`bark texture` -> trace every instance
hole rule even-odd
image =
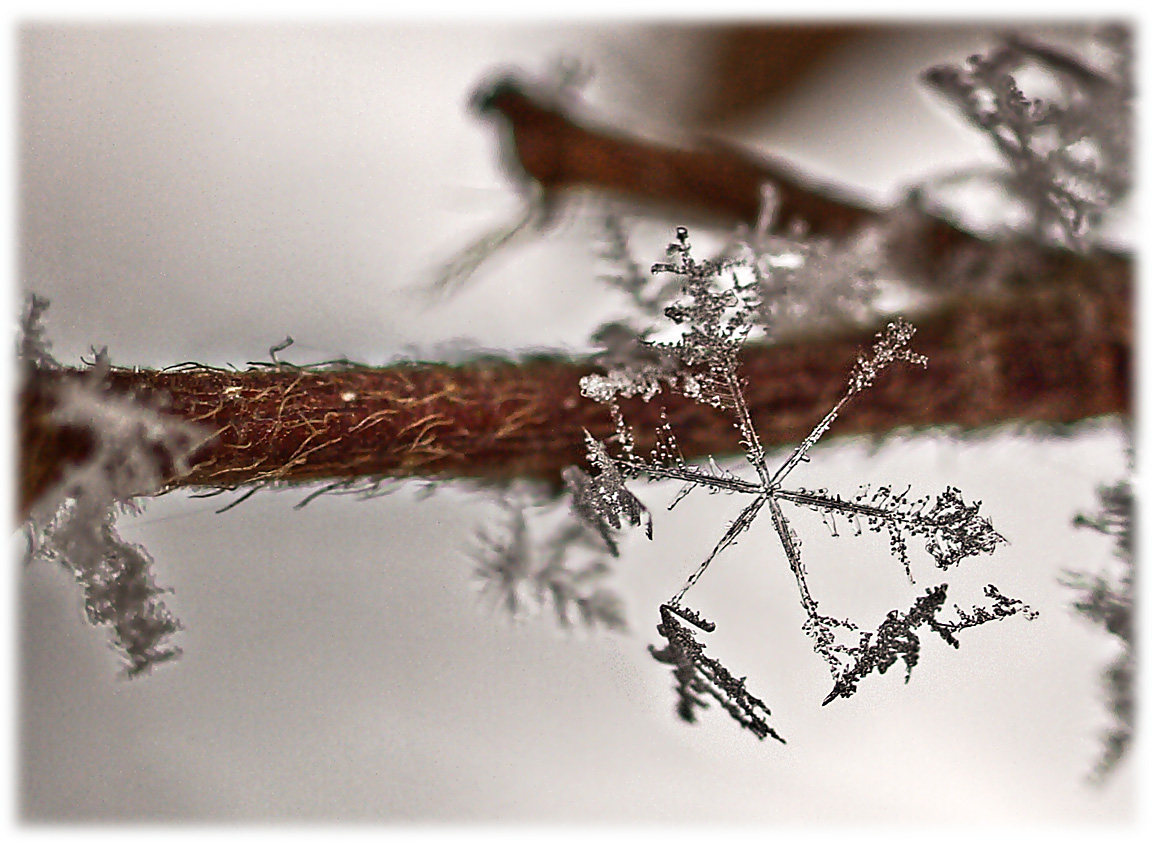
[[[466,365],[410,364],[381,368],[216,370],[113,370],[108,386],[166,406],[164,411],[208,427],[216,436],[194,456],[191,473],[175,482],[183,486],[226,488],[273,481],[297,483],[391,476],[503,478],[536,477],[559,483],[563,467],[584,464],[584,429],[601,439],[614,433],[607,408],[580,395],[579,378],[598,369],[591,363],[541,357],[522,361],[484,361]],[[955,425],[966,430],[1008,421],[1071,422],[1100,415],[1131,412],[1131,314],[1126,288],[1039,291],[952,307],[920,321],[913,348],[931,359],[927,370],[897,367],[857,398],[837,422],[831,434],[882,433],[898,428]],[[789,345],[750,346],[740,364],[751,411],[766,446],[799,442],[839,397],[857,353],[870,345],[872,334],[862,332]],[[38,372],[21,391],[21,512],[92,445],[85,430],[58,427],[50,418],[55,381],[83,376],[78,370]],[[649,449],[664,406],[687,458],[739,451],[731,417],[677,395],[661,395],[648,403],[635,399],[622,403],[641,448]]]

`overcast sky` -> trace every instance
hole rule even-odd
[[[612,637],[561,634],[545,617],[514,625],[479,603],[471,581],[470,535],[498,512],[490,497],[450,486],[421,501],[411,488],[371,501],[324,497],[296,512],[301,492],[263,493],[221,515],[221,500],[168,495],[121,524],[122,535],[149,548],[184,626],[181,660],[125,683],[101,632],[84,625],[80,595],[65,573],[37,564],[22,574],[20,809],[27,820],[715,821],[790,823],[1122,821],[1134,815],[1135,763],[1126,761],[1104,788],[1086,785],[1104,715],[1098,675],[1114,654],[1109,638],[1072,614],[1059,575],[1107,565],[1110,543],[1069,523],[1126,469],[1122,434],[1107,422],[1058,440],[1003,430],[963,442],[941,434],[816,448],[798,482],[853,494],[860,482],[911,483],[920,495],[954,485],[982,503],[1010,544],[960,574],[957,599],[990,581],[1041,610],[1033,624],[1016,618],[962,633],[959,651],[931,638],[907,686],[899,669],[864,679],[856,696],[822,707],[830,675],[802,632],[797,595],[772,529],[758,524],[700,585],[702,610],[719,625],[708,650],[761,691],[788,746],[756,742],[714,706],[694,728],[675,720],[671,673],[648,657],[658,608],[716,541],[742,503],[708,495],[663,513],[674,490],[655,484],[640,492],[656,514],[654,541],[628,540],[617,576],[633,632]],[[609,120],[656,132],[676,114],[694,39],[652,28],[381,24],[337,26],[35,26],[19,34],[19,269],[24,286],[50,298],[49,338],[64,363],[105,344],[118,365],[245,364],[291,333],[298,343],[283,356],[300,363],[343,356],[374,363],[464,342],[485,348],[583,348],[591,330],[626,304],[597,281],[586,224],[576,211],[554,232],[497,257],[457,298],[428,309],[412,293],[471,237],[518,212],[518,198],[496,164],[494,135],[464,109],[471,90],[498,64],[540,71],[563,50],[593,63],[589,102]],[[934,171],[983,159],[984,146],[914,86],[918,69],[984,47],[977,31],[868,38],[775,111],[734,128],[734,135],[803,160],[811,170],[881,201]],[[817,516],[796,517],[815,581],[866,628],[934,582],[908,586],[880,536],[831,538]]]

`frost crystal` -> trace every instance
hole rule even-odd
[[[887,369],[897,364],[925,366],[927,359],[909,348],[916,329],[899,318],[880,331],[870,352],[857,356],[842,396],[777,470],[770,469],[737,374],[740,349],[756,325],[762,303],[757,275],[737,259],[698,262],[692,257],[686,229],[678,228],[666,262],[654,265],[654,273],[672,273],[680,283],[680,296],[664,310],[681,331],[676,341],[643,340],[643,347],[662,350],[668,357],[659,377],[652,365],[621,364],[604,376],[591,376],[582,383],[585,394],[607,404],[617,425],[618,453],[587,436],[589,460],[600,472],[596,479],[573,467],[566,474],[576,510],[610,542],[610,529],[640,522],[644,507],[625,487],[625,479],[640,476],[678,480],[684,484],[670,508],[696,488],[748,496],[749,501],[684,584],[661,608],[659,631],[668,645],[650,652],[658,661],[674,666],[680,718],[692,722],[711,697],[747,730],[782,740],[768,724],[769,710],[718,662],[705,656],[693,633],[678,618],[705,633],[715,629],[681,602],[725,549],[738,541],[764,511],[769,514],[808,617],[803,627],[830,668],[836,686],[826,701],[851,695],[866,674],[883,673],[901,657],[909,675],[919,657],[918,627],[928,626],[956,648],[955,631],[1020,613],[1033,617],[1028,607],[987,587],[992,606],[958,610],[956,621],[936,616],[945,603],[946,583],[928,589],[904,615],[894,610],[874,632],[861,631],[853,622],[824,615],[808,586],[800,541],[788,519],[785,504],[819,511],[837,535],[838,521],[888,534],[892,551],[913,583],[907,540],[917,536],[938,568],[947,569],[972,556],[992,553],[1004,540],[979,513],[979,503],[967,504],[959,491],[951,486],[935,497],[912,499],[885,486],[848,500],[823,490],[783,489],[783,484],[855,395],[872,386]],[[657,431],[657,445],[648,458],[637,454],[616,398],[640,394],[649,401],[668,388],[732,415],[741,448],[756,477],[749,481],[708,461],[708,468],[686,464],[668,422]]]
[[[763,187],[762,205],[757,226],[738,241],[732,255],[748,264],[758,281],[761,300],[758,318],[770,338],[776,341],[785,337],[831,331],[848,326],[864,326],[878,319],[880,298],[887,282],[882,277],[887,265],[884,246],[886,236],[881,228],[870,224],[839,240],[809,234],[803,224],[793,220],[786,233],[770,233],[779,216],[779,199],[774,187],[768,184]]]
[[[507,514],[505,533],[481,532],[476,537],[474,577],[483,595],[490,597],[512,617],[518,618],[541,607],[551,606],[559,625],[566,627],[579,623],[588,628],[600,627],[613,631],[623,631],[626,627],[623,601],[606,583],[611,570],[609,562],[610,550],[602,539],[580,522],[564,520],[552,529],[532,530],[527,512],[535,508],[548,508],[548,504],[510,493],[503,498],[502,505]],[[546,512],[533,521],[548,526],[552,513]]]
[[[696,722],[696,709],[708,707],[705,695],[712,697],[744,728],[750,731],[761,740],[769,736],[784,744],[785,740],[771,727],[767,720],[771,713],[763,702],[745,689],[745,678],[735,679],[720,662],[703,654],[705,647],[696,640],[694,632],[678,622],[680,617],[707,633],[714,629],[714,624],[704,620],[695,611],[667,603],[659,608],[662,621],[656,628],[668,644],[660,650],[650,644],[649,651],[656,661],[674,666],[679,701],[677,707],[679,717],[689,723]]]
[[[34,370],[46,370],[59,368],[59,364],[50,353],[50,342],[45,338],[44,314],[49,306],[49,301],[43,297],[31,293],[27,298],[21,321],[17,349],[17,359],[24,368]]]
[[[60,564],[72,573],[84,591],[86,616],[91,624],[110,626],[112,643],[125,659],[125,675],[133,677],[179,655],[180,649],[168,643],[171,636],[181,628],[179,622],[164,605],[162,597],[166,590],[157,586],[152,577],[153,560],[144,548],[124,541],[114,527],[118,507],[84,495],[64,502],[49,520],[35,523],[31,533],[31,557]]]
[[[888,324],[884,332],[880,333],[869,357],[860,354],[850,376],[849,391],[851,395],[871,386],[879,373],[896,362],[900,361],[920,366],[926,366],[927,358],[923,355],[913,353],[907,348],[915,332],[914,326],[902,320]]]
[[[123,541],[115,527],[115,517],[123,508],[132,508],[134,498],[159,492],[170,473],[179,476],[189,471],[188,458],[209,438],[200,427],[164,415],[131,396],[114,394],[105,382],[110,364],[102,351],[91,369],[81,377],[63,379],[55,389],[56,406],[51,418],[59,425],[90,430],[93,443],[92,454],[84,463],[70,467],[57,485],[45,492],[32,508],[28,519],[29,557],[60,564],[72,573],[84,590],[86,614],[91,623],[110,626],[113,644],[126,659],[126,675],[135,676],[180,653],[167,639],[181,627],[160,599],[164,591],[153,582],[153,560],[143,548]],[[33,371],[57,367],[40,365],[34,355],[27,356]]]
[[[876,669],[882,675],[901,657],[906,667],[905,681],[909,682],[912,670],[918,662],[921,644],[915,630],[924,624],[957,650],[959,643],[953,633],[965,628],[1004,618],[1022,612],[1031,620],[1038,615],[1020,601],[1006,598],[992,585],[986,586],[985,595],[994,600],[993,608],[973,607],[969,613],[956,607],[958,621],[943,621],[936,616],[945,603],[947,583],[926,590],[905,615],[895,610],[891,611],[875,633],[863,635],[857,647],[843,648],[841,654],[850,658],[850,665],[834,664],[835,686],[823,702],[824,706],[838,697],[850,697],[856,689],[858,681]],[[816,624],[807,632],[816,637],[828,636],[828,628],[821,623],[830,619],[814,619]]]
[[[648,537],[652,537],[652,523],[645,507],[626,487],[621,473],[602,445],[586,432],[589,459],[601,472],[595,477],[591,477],[579,468],[571,466],[563,470],[563,478],[573,495],[573,507],[579,517],[598,531],[605,541],[612,555],[618,556],[618,549],[612,533],[623,528],[623,522],[636,526],[645,518]]]
[[[956,488],[949,487],[939,494],[931,506],[929,496],[914,500],[907,500],[909,489],[897,494],[884,485],[871,493],[867,486],[852,500],[845,500],[824,490],[815,491],[779,492],[778,496],[822,513],[834,535],[838,535],[837,525],[840,518],[849,523],[858,535],[864,522],[869,530],[879,533],[885,530],[889,535],[891,552],[899,559],[912,582],[906,538],[910,536],[924,537],[926,550],[939,568],[948,569],[968,557],[992,553],[1005,539],[994,531],[990,521],[979,514],[980,503],[967,505]]]
[[[1125,479],[1113,485],[1100,487],[1098,493],[1100,501],[1099,510],[1095,515],[1082,514],[1076,517],[1074,525],[1092,529],[1115,539],[1115,570],[1100,572],[1092,576],[1069,572],[1063,582],[1078,594],[1073,606],[1079,614],[1104,629],[1118,640],[1122,650],[1103,673],[1103,684],[1108,706],[1113,722],[1103,736],[1103,748],[1092,775],[1101,782],[1118,764],[1130,747],[1134,730],[1136,657],[1134,643],[1134,498],[1130,481]]]
[[[1011,194],[1026,204],[1034,220],[1037,235],[1081,249],[1104,212],[1129,192],[1132,179],[1131,150],[1133,98],[1130,34],[1125,27],[1109,27],[1100,34],[1099,43],[1109,47],[1115,59],[1102,68],[1047,45],[1014,34],[987,54],[972,56],[963,67],[941,66],[929,69],[923,77],[990,138],[1010,169],[1004,181]],[[1042,86],[1044,97],[1029,98],[1021,88],[1033,81]]]

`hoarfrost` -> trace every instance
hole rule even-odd
[[[86,615],[92,624],[110,626],[112,643],[124,659],[126,676],[136,676],[180,653],[168,640],[181,627],[162,601],[164,590],[153,582],[153,560],[142,547],[123,541],[114,524],[119,512],[134,508],[134,499],[161,491],[169,475],[187,474],[191,455],[211,437],[200,427],[166,415],[132,396],[113,393],[106,380],[110,367],[106,352],[101,351],[90,369],[81,376],[61,378],[53,387],[54,408],[50,420],[63,427],[86,429],[91,434],[92,452],[84,462],[67,467],[63,477],[32,505],[26,525],[29,559],[57,563],[72,573],[84,590]],[[48,353],[37,324],[48,302],[34,297],[24,323],[25,331],[20,347],[28,378],[60,368]]]

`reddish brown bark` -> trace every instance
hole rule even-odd
[[[113,389],[167,397],[169,413],[206,426],[216,437],[198,453],[179,485],[224,488],[271,481],[298,483],[389,476],[505,478],[538,477],[557,483],[564,466],[584,463],[584,429],[603,439],[613,432],[606,408],[580,395],[579,379],[596,369],[588,363],[543,358],[517,362],[481,362],[460,366],[413,364],[380,369],[231,371],[202,369],[169,372],[114,370],[109,377]],[[958,304],[920,323],[913,347],[930,358],[929,368],[889,370],[873,388],[858,396],[836,423],[832,434],[867,433],[950,424],[968,429],[1008,421],[1070,422],[1103,414],[1130,413],[1131,315],[1126,287],[1030,292],[995,301]],[[871,343],[869,331],[799,344],[751,347],[744,354],[740,374],[748,380],[750,411],[767,446],[799,442],[837,399],[858,351]],[[81,374],[70,370],[38,374],[22,393],[21,512],[88,447],[85,432],[58,428],[47,419],[53,382]],[[634,399],[622,405],[643,449],[649,448],[664,405],[687,458],[738,452],[732,419],[717,410],[675,395],[645,403]]]

